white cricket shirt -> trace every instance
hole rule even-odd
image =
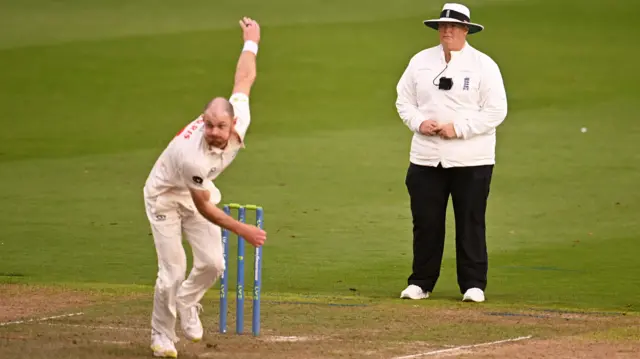
[[[470,166],[495,164],[496,129],[505,119],[507,112],[507,98],[501,73],[497,64],[488,56],[465,43],[463,50],[451,53],[451,59],[447,67],[442,45],[426,49],[413,56],[398,83],[396,106],[399,115],[407,127],[414,133],[411,144],[410,161],[419,165],[436,166],[440,163],[444,167]],[[438,136],[426,136],[419,133],[419,125],[428,118],[442,124],[453,123],[458,138],[448,140],[442,139]],[[440,77],[452,78],[453,86],[449,91],[437,89]]]
[[[234,113],[237,118],[235,129],[242,141],[239,141],[233,135],[226,148],[222,150],[208,145],[203,137],[204,127],[204,122],[201,115],[181,130],[172,140],[156,161],[146,181],[144,188],[144,197],[153,198],[163,195],[175,196],[179,200],[190,199],[189,187],[196,189],[208,189],[211,193],[210,201],[218,204],[221,198],[219,190],[214,186],[212,181],[216,178],[232,163],[240,149],[244,147],[244,138],[251,120],[248,95],[236,93],[229,100],[234,109]]]

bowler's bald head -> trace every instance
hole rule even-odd
[[[227,99],[222,97],[216,97],[209,102],[205,107],[204,112],[205,117],[211,119],[217,118],[220,119],[225,118],[234,119],[234,111],[233,107]]]

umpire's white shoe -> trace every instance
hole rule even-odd
[[[413,285],[409,285],[406,289],[401,292],[400,298],[407,298],[416,300],[428,298],[429,296],[429,292],[424,292],[421,287],[411,284]]]
[[[203,310],[201,304],[197,304],[189,308],[181,309],[179,311],[181,326],[186,338],[193,342],[197,342],[201,340],[203,336],[203,327],[201,321],[199,317],[199,313]]]
[[[468,302],[468,301],[479,302],[484,302],[485,300],[484,292],[481,289],[477,288],[471,288],[467,290],[463,296],[463,301]]]
[[[155,357],[170,358],[177,358],[177,351],[173,342],[169,337],[164,334],[154,331],[152,331],[152,339],[151,348]]]

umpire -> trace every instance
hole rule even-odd
[[[438,19],[424,21],[425,26],[439,31],[440,45],[421,51],[413,56],[397,84],[397,111],[404,123],[413,133],[410,154],[410,162],[406,177],[413,222],[413,255],[412,272],[408,279],[408,286],[401,294],[401,298],[419,299],[428,298],[439,277],[444,247],[446,215],[449,198],[451,194],[455,218],[457,278],[463,301],[481,302],[485,300],[484,292],[487,284],[488,258],[486,244],[485,214],[495,158],[496,129],[505,119],[507,112],[507,100],[502,76],[498,66],[490,57],[469,45],[466,36],[482,31],[485,27],[471,22],[469,9],[462,4],[446,3]]]

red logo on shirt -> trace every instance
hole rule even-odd
[[[179,131],[176,135],[176,137],[179,136],[184,133],[183,137],[188,140],[193,133],[193,131],[197,130],[198,126],[204,122],[202,119],[198,119],[194,124],[185,126],[184,128]]]

